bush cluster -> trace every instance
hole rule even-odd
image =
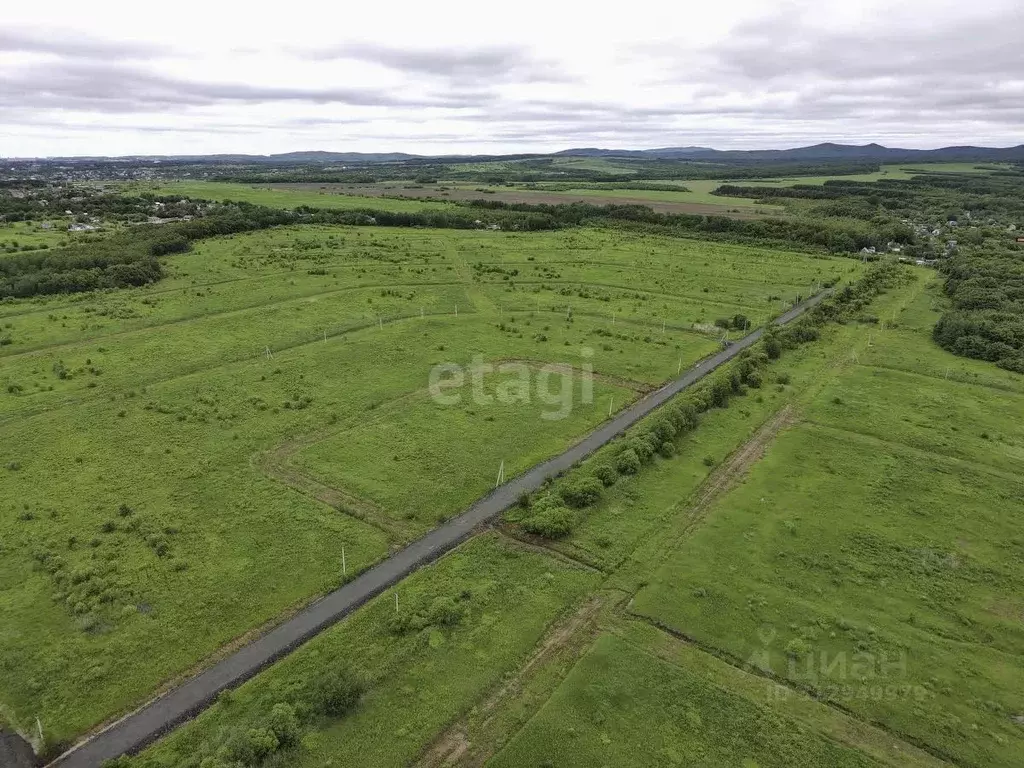
[[[290,764],[285,753],[299,745],[303,729],[321,717],[340,718],[356,707],[366,690],[366,682],[346,666],[324,670],[303,689],[296,691],[250,716],[240,725],[218,731],[216,742],[196,745],[192,755],[179,764],[179,768],[258,768],[268,762],[273,765]],[[142,758],[122,757],[105,763],[104,768],[144,768],[149,764]],[[219,706],[236,707],[234,693],[228,691],[220,694]]]

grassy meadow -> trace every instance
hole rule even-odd
[[[390,592],[251,682],[129,764],[146,768],[222,760],[239,737],[262,725],[275,703],[286,702],[301,714],[313,680],[343,661],[368,676],[360,706],[342,717],[302,716],[299,741],[259,765],[546,765],[869,766],[1014,766],[1020,751],[1024,638],[1020,626],[1019,439],[1013,416],[1024,401],[1024,379],[987,365],[948,356],[928,338],[940,304],[934,272],[908,268],[909,281],[874,301],[857,321],[824,327],[820,340],[786,352],[765,370],[764,384],[707,413],[670,458],[659,457],[636,477],[621,477],[572,534],[559,542],[518,541],[514,524],[479,537],[399,586],[399,610],[425,617],[407,637]],[[478,490],[459,486],[429,490],[425,468],[443,463],[425,422],[424,400],[414,393],[375,408],[380,413],[299,444],[289,460],[325,484],[354,489],[386,511],[413,508],[406,527],[427,524],[440,503],[459,504]],[[461,404],[450,406],[443,423],[484,440],[454,448],[461,464],[479,453],[491,464],[504,450],[495,423],[476,421],[488,411]],[[599,381],[624,396],[657,375],[654,369]],[[455,597],[459,619],[443,626],[429,619],[436,600]],[[363,456],[373,450],[392,457],[376,462]],[[488,293],[477,283],[480,312]],[[537,429],[538,445],[555,436]]]
[[[677,765],[716,767],[728,765],[779,768],[830,766],[863,767],[878,765],[868,755],[800,727],[798,723],[715,685],[684,667],[667,663],[612,634],[604,634],[596,642],[531,721],[488,765],[504,768],[532,765],[668,766]]]
[[[146,752],[132,764],[149,768],[196,768],[235,735],[256,724],[277,703],[301,704],[304,691],[325,671],[342,665],[368,677],[368,689],[358,709],[351,716],[335,721],[328,719],[312,721],[298,748],[280,756],[279,766],[408,765],[444,726],[519,667],[552,622],[598,585],[596,573],[556,560],[493,533],[476,538],[442,560],[404,580],[396,590],[399,597],[397,613],[392,591],[384,594],[342,624],[327,631]],[[394,617],[428,612],[439,599],[459,606],[456,620],[431,622],[417,630],[398,630]]]
[[[821,281],[856,277],[859,261],[585,229],[531,234],[303,226],[203,240],[190,252],[165,258],[169,277],[145,288],[0,302],[0,418],[0,467],[4,488],[0,511],[0,628],[0,712],[25,729],[38,715],[49,742],[65,741],[132,707],[231,641],[339,584],[342,547],[351,572],[376,562],[393,547],[451,515],[492,485],[501,460],[508,476],[562,449],[636,396],[716,349],[721,335],[713,320],[743,314],[754,327]],[[473,404],[468,382],[459,406],[444,406],[424,396],[431,367],[442,362],[470,366],[476,361],[594,366],[594,404],[578,404],[564,420],[538,418],[553,408],[537,395],[528,407]]]
[[[782,432],[744,482],[714,504],[704,525],[672,547],[629,609],[726,658],[816,696],[958,765],[1016,766],[1024,741],[1016,716],[1024,710],[1021,613],[1021,540],[1015,521],[1021,515],[1020,436],[1013,416],[1024,408],[1021,378],[990,368],[994,381],[974,380],[964,368],[982,367],[938,351],[927,336],[934,318],[934,284],[894,306],[887,328],[862,329],[849,357],[802,399],[798,423]],[[909,348],[928,350],[917,357],[899,354]]]

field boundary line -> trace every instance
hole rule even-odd
[[[1023,481],[1021,475],[1008,470],[1001,469],[992,465],[958,457],[943,453],[913,446],[899,441],[891,440],[868,433],[832,425],[809,418],[803,421],[808,427],[832,434],[836,437],[844,436],[852,436],[865,442],[885,445],[922,458],[934,457],[938,460],[961,466],[1019,484]]]
[[[479,709],[485,716],[478,728],[483,729],[493,722],[498,709],[505,701],[514,697],[522,689],[522,680],[555,658],[563,650],[574,654],[573,662],[560,677],[559,684],[588,651],[600,629],[598,625],[599,614],[606,604],[606,597],[599,593],[589,597],[575,610],[554,621],[530,654],[510,678],[499,682],[473,705],[456,718],[424,749],[413,764],[418,768],[438,768],[457,765],[479,767],[500,750],[493,744],[486,744],[489,749],[474,753],[470,751],[474,745],[469,740],[471,727],[466,718],[467,712]],[[517,732],[527,725],[544,705],[543,701],[519,726]],[[582,639],[574,653],[571,649],[582,634]],[[558,688],[557,684],[552,687],[546,700]]]
[[[420,400],[429,394],[428,389],[416,389],[379,404],[368,417],[364,415],[352,417],[343,424],[325,428],[290,439],[270,450],[256,454],[249,462],[266,476],[302,494],[365,523],[372,525],[388,535],[394,543],[409,542],[420,531],[407,529],[398,519],[392,518],[382,506],[375,501],[350,491],[344,487],[329,485],[302,467],[291,464],[290,459],[302,451],[319,443],[367,425],[380,423],[388,418],[387,408]],[[605,374],[596,371],[592,373],[594,380],[629,390],[642,395],[652,391],[657,387],[646,382]],[[515,358],[505,358],[487,361],[493,365],[508,363],[522,363],[535,370],[545,366],[553,366],[554,370],[565,370],[565,364]],[[590,568],[595,566],[578,561]]]
[[[247,313],[253,310],[284,305],[291,303],[308,303],[310,299],[367,289],[374,290],[385,288],[407,288],[421,286],[437,287],[454,286],[467,286],[461,281],[448,282],[435,282],[378,284],[341,288],[302,294],[290,297],[218,311],[207,312],[149,325],[126,329],[101,336],[95,336],[80,340],[16,350],[9,353],[0,355],[0,359],[16,359],[24,355],[31,355],[52,350],[56,351],[77,345],[97,343],[102,341],[201,321],[213,318],[226,317]]]
[[[1018,395],[1024,397],[1024,389],[1016,389],[1010,386],[997,383],[989,383],[978,381],[974,381],[957,378],[955,374],[949,377],[902,368],[895,366],[869,362],[860,362],[860,367],[893,372],[936,381],[953,383],[968,386],[977,387]]]
[[[770,670],[763,669],[748,663],[726,650],[699,640],[652,617],[634,613],[627,609],[623,615],[629,620],[645,623],[678,641],[685,643],[726,663],[746,673],[763,678],[781,686],[805,695],[812,699],[841,713],[860,723],[877,728],[891,737],[907,744],[949,765],[958,766],[963,765],[950,756],[932,746],[916,739],[912,736],[895,731],[878,722],[864,720],[853,710],[841,703],[828,698],[812,686],[789,679]]]
[[[36,416],[42,413],[54,411],[87,402],[108,399],[110,392],[85,395],[78,393],[69,393],[65,399],[48,405],[32,406],[9,412],[0,416],[0,426]],[[135,384],[140,387],[154,386],[187,378],[218,369],[258,359],[265,353],[261,349],[242,356],[221,360],[212,365],[179,372],[163,378],[141,379],[135,380]],[[421,314],[397,315],[386,319],[382,317],[375,322],[371,320],[362,320],[357,324],[326,331],[327,338],[332,339],[385,325],[390,325],[403,321],[450,317],[451,313],[446,311]],[[269,347],[272,353],[278,353],[299,348],[313,344],[323,343],[323,334],[312,338]],[[466,310],[463,314],[468,317],[478,318],[483,316],[474,311]]]
[[[682,633],[666,628],[650,618],[631,614],[622,617],[624,621],[640,623],[650,626],[673,642],[691,647],[698,653],[706,654],[742,674],[763,679],[770,679],[773,684],[780,685],[791,691],[831,710],[862,728],[884,734],[886,738],[895,739],[915,753],[916,758],[943,765],[956,765],[898,735],[874,722],[864,720],[843,708],[786,682],[781,682],[751,665],[735,663],[719,654],[708,650],[700,643],[687,637]],[[601,629],[605,632],[612,634],[634,649],[657,660],[697,676],[708,684],[727,694],[747,700],[759,707],[768,706],[739,691],[731,689],[715,680],[661,655],[656,650],[646,646],[627,635],[623,628],[612,623]],[[803,725],[833,742],[847,745],[864,753],[863,747],[855,743],[840,739],[815,726],[786,713],[771,709],[782,717],[797,725]]]

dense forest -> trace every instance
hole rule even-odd
[[[1024,373],[1024,245],[1001,248],[992,247],[961,252],[943,261],[939,267],[946,277],[944,286],[953,306],[942,317],[934,329],[934,338],[941,346],[958,355],[992,361],[1002,368]]]
[[[951,305],[934,328],[934,338],[941,346],[957,355],[991,361],[1003,368],[1024,373],[1024,244],[1017,241],[1024,231],[1024,173],[1018,168],[985,173],[924,173],[908,179],[884,179],[874,183],[837,179],[819,185],[797,185],[790,187],[723,185],[715,189],[715,194],[787,203],[787,208],[805,218],[837,216],[879,223],[897,221],[913,223],[915,237],[910,240],[898,239],[907,255],[933,260],[945,277],[944,288]],[[936,240],[946,244],[936,247]]]

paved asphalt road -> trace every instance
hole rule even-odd
[[[143,706],[50,764],[60,768],[96,768],[106,760],[137,751],[207,707],[222,690],[236,687],[423,565],[436,560],[468,538],[479,526],[492,520],[515,503],[523,492],[537,490],[545,480],[573,466],[668,400],[758,341],[764,330],[759,329],[703,361],[676,380],[642,398],[562,454],[536,466],[483,497],[462,513],[316,602],[272,630],[171,691]],[[818,302],[828,293],[824,291],[786,312],[775,321],[784,325]]]

